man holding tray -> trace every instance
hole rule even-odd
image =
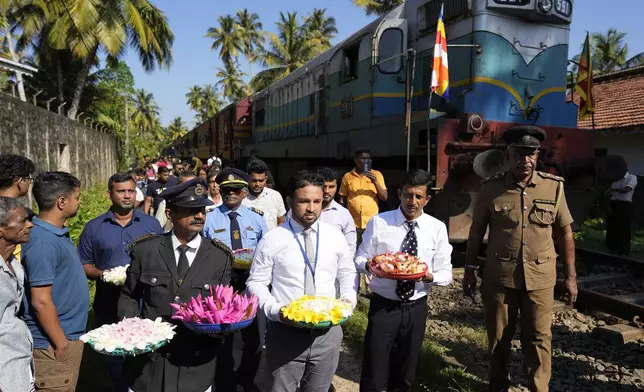
[[[298,386],[301,392],[311,392],[328,391],[338,364],[342,330],[340,326],[321,328],[303,328],[284,316],[286,307],[303,295],[336,298],[336,280],[339,284],[341,300],[355,306],[356,301],[357,277],[350,250],[342,232],[332,225],[319,220],[322,208],[324,179],[317,173],[309,171],[300,171],[292,178],[289,185],[291,216],[284,224],[268,232],[260,242],[256,250],[247,284],[248,290],[259,298],[259,304],[269,320],[267,339],[267,369],[270,376],[270,392],[294,392]]]
[[[248,186],[249,176],[243,171],[233,168],[224,168],[214,180],[218,183],[223,204],[213,210],[207,214],[204,230],[204,236],[208,238],[214,238],[225,244],[234,251],[241,249],[255,249],[259,240],[268,232],[268,227],[259,210],[242,204],[248,192]],[[259,312],[257,317],[249,327],[234,333],[229,342],[230,346],[226,348],[226,354],[231,354],[232,358],[223,359],[218,365],[218,379],[224,377],[232,384],[227,387],[234,391],[235,384],[241,385],[245,392],[260,392],[255,380],[260,363],[266,325],[266,320]],[[232,282],[234,289],[240,292],[245,291],[248,274],[248,268],[244,269],[232,268]]]
[[[169,188],[159,195],[167,202],[167,215],[173,224],[173,230],[165,234],[144,236],[133,243],[131,250],[131,262],[124,287],[118,305],[118,315],[120,319],[138,316],[154,320],[159,316],[165,321],[177,324],[176,320],[171,320],[172,310],[169,303],[185,303],[199,294],[208,295],[211,287],[230,284],[230,271],[232,263],[232,255],[227,247],[218,241],[205,239],[201,235],[205,220],[205,208],[213,203],[207,197],[207,184],[203,179],[197,178]],[[222,348],[223,339],[192,333],[180,323],[175,330],[176,334],[171,342],[152,353],[126,358],[125,371],[132,392],[210,392],[215,374],[217,358]],[[142,311],[139,315],[139,301],[142,301]],[[217,385],[217,390],[227,391]]]
[[[400,208],[375,215],[367,225],[355,261],[358,271],[373,276],[369,286],[373,292],[370,304],[360,385],[360,392],[382,392],[386,384],[389,391],[408,391],[413,383],[417,362],[424,338],[427,313],[427,296],[432,285],[446,286],[452,282],[451,250],[445,224],[429,215],[424,213],[423,209],[429,201],[428,189],[430,174],[422,170],[415,170],[407,173],[398,195],[401,202]],[[379,272],[370,270],[370,262],[374,257],[389,252],[402,252],[417,257],[428,266],[425,276],[415,280],[396,280],[393,274],[386,278],[378,277]]]

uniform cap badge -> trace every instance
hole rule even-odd
[[[235,180],[235,179],[234,175],[230,174],[228,177],[228,180],[231,181]]]
[[[204,186],[200,184],[197,184],[195,187],[195,188],[194,192],[196,196],[200,196],[204,194],[205,194],[206,190]]]

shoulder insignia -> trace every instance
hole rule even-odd
[[[542,176],[541,177],[550,179],[556,181],[564,182],[565,181],[563,177],[557,176],[549,173],[538,171],[537,170],[538,175]]]
[[[250,210],[260,215],[261,216],[265,215],[263,211],[258,209],[254,207],[250,207]]]
[[[160,234],[156,233],[150,233],[141,236],[131,242],[127,245],[127,251],[129,251],[136,245],[154,238],[156,238],[160,236]]]
[[[212,238],[211,241],[214,246],[220,249],[229,256],[229,258],[234,260],[234,258],[231,249],[225,244],[221,241],[214,238]]]
[[[485,183],[497,180],[503,179],[504,175],[505,177],[506,172],[502,172],[486,178],[481,182],[484,183]]]

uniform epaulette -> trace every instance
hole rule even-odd
[[[260,215],[261,216],[265,215],[263,211],[258,209],[254,207],[250,207],[250,210]]]
[[[551,179],[557,181],[563,182],[565,181],[563,177],[558,176],[545,172],[537,171],[538,175],[542,176],[540,177]]]
[[[490,177],[486,178],[481,182],[484,183],[485,183],[497,180],[503,179],[506,174],[506,172],[500,172],[502,173],[498,173]]]
[[[159,233],[149,233],[141,236],[131,242],[127,245],[127,251],[131,251],[132,247],[138,244],[149,240],[155,238],[159,237]]]
[[[213,245],[225,252],[230,258],[234,260],[234,258],[231,249],[225,244],[221,241],[214,238],[211,239]]]

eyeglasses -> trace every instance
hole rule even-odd
[[[24,176],[20,177],[20,178],[26,181],[28,181],[32,182],[34,179],[33,177],[29,176]]]

